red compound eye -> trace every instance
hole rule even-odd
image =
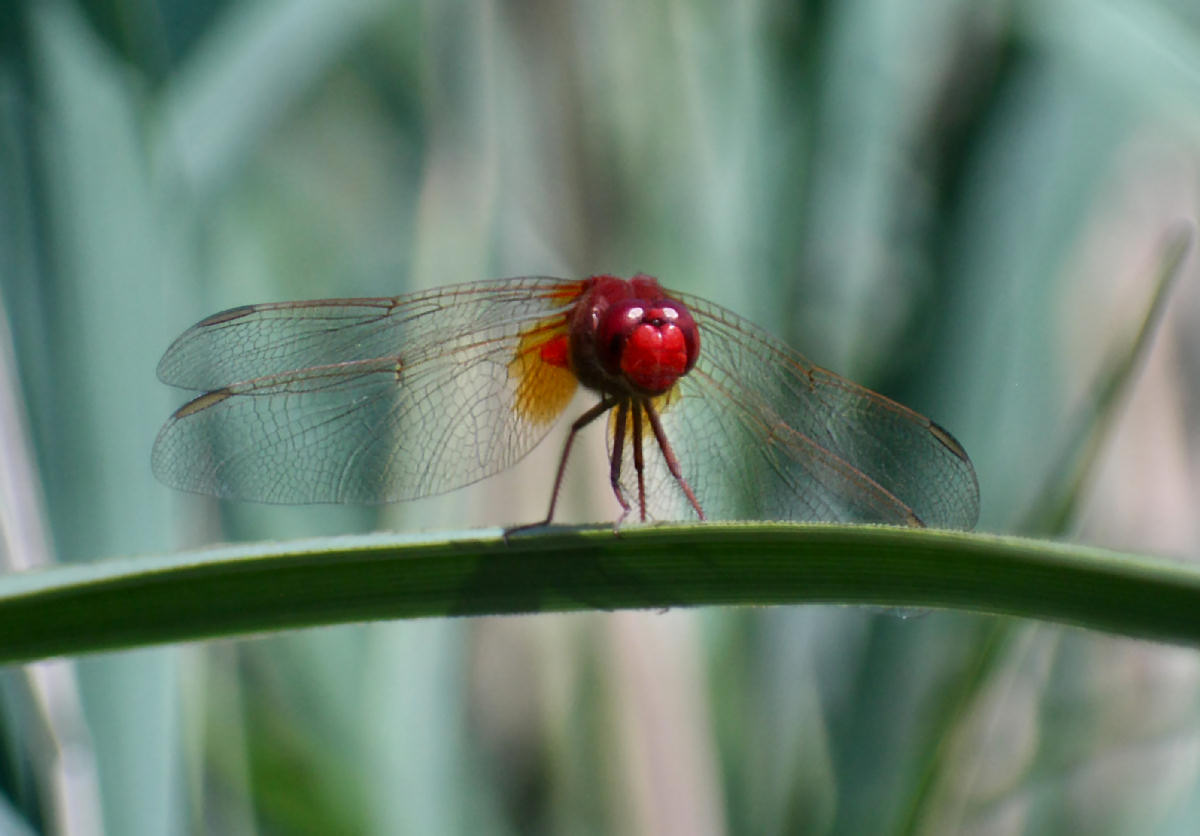
[[[597,346],[599,358],[608,374],[623,379],[639,391],[653,395],[664,393],[694,365],[699,346],[699,339],[695,324],[690,314],[682,304],[671,300],[656,300],[652,302],[635,299],[625,299],[614,303],[605,311],[599,326]]]

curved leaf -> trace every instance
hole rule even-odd
[[[1106,631],[1182,643],[1200,643],[1200,566],[1046,541],[956,532],[878,527],[750,523],[651,527],[613,533],[611,529],[553,529],[507,538],[494,531],[461,537],[380,535],[216,548],[188,554],[119,559],[0,578],[0,662],[19,662],[49,656],[376,619],[719,605],[772,605],[806,603],[854,603],[893,607],[959,608],[1049,620]]]

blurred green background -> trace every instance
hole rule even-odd
[[[157,383],[154,364],[173,337],[203,315],[241,303],[332,296],[370,296],[496,276],[649,272],[755,319],[817,361],[931,415],[961,439],[979,469],[985,531],[1060,535],[1099,544],[1196,557],[1196,428],[1200,426],[1200,294],[1190,265],[1068,531],[1035,531],[1025,523],[1072,441],[1089,386],[1137,331],[1167,229],[1196,212],[1200,175],[1200,8],[1191,0],[782,0],[638,2],[302,0],[6,0],[0,11],[0,546],[8,569],[245,540],[394,528],[459,528],[533,520],[545,510],[557,439],[508,473],[447,497],[381,509],[240,506],[172,492],[152,480],[148,454],[160,422],[186,397]],[[797,607],[376,624],[44,663],[0,672],[0,832],[96,834],[781,833],[1195,833],[1200,826],[1200,657],[1197,652],[958,612],[903,619],[858,608]],[[593,459],[573,469],[562,520],[595,520],[607,493],[601,436],[589,436]]]

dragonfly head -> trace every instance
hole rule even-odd
[[[654,396],[663,394],[694,366],[699,351],[699,334],[691,314],[683,304],[667,298],[649,300],[632,298],[618,301],[606,310],[599,323],[597,345],[598,358],[609,375],[625,382],[639,393]]]

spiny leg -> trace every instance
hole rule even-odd
[[[635,471],[637,476],[639,505],[640,509],[640,518],[642,522],[646,522],[646,507],[644,477],[644,468],[642,412],[643,401],[639,400],[633,403],[632,412],[632,429]]]
[[[643,404],[646,414],[670,472],[682,489],[690,503],[702,521],[707,519],[692,490],[682,475],[678,462],[663,429],[657,412],[649,401],[644,401]]]
[[[624,511],[614,525],[615,529],[619,527],[631,510],[631,506],[624,495],[620,483],[620,474],[622,462],[624,439],[630,406],[630,401],[627,397],[618,403],[614,426],[614,434],[610,464],[610,482],[613,492]]]

